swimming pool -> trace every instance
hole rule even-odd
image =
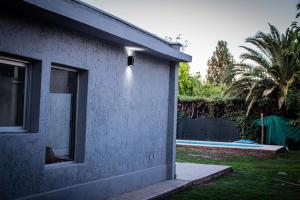
[[[240,143],[222,142],[204,141],[185,140],[176,140],[176,144],[185,144],[202,145],[220,146],[222,147],[226,146],[227,147],[234,147],[245,148],[249,147],[256,148],[261,148],[265,145],[253,144],[246,144]]]
[[[176,145],[182,147],[188,147],[200,149],[204,150],[223,151],[237,152],[241,153],[241,152],[246,155],[267,154],[272,154],[284,151],[284,146],[272,145],[251,144],[240,143],[230,142],[222,142],[206,141],[186,140],[182,140],[178,139],[177,141],[176,139]]]

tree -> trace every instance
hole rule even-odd
[[[293,33],[292,37],[293,36],[295,41],[298,41],[294,43],[289,47],[290,48],[285,49],[285,51],[288,55],[289,52],[300,51],[300,49],[296,49],[300,47],[298,46],[300,45],[296,44],[300,42],[299,40],[300,36],[300,27],[298,25],[297,21],[293,21],[290,27],[292,30],[293,28]],[[298,14],[297,12],[296,18],[299,18],[300,16],[300,1],[297,5],[297,6]]]
[[[189,71],[189,67],[188,63],[184,62],[180,62],[182,63],[179,63],[178,82],[178,92],[180,96],[196,96],[199,94],[200,90],[200,81],[197,76],[190,76]]]
[[[201,83],[202,77],[200,72],[199,71],[197,72],[196,73],[194,77],[197,79],[198,79],[199,83]]]
[[[280,109],[285,106],[287,110],[286,102],[287,104],[287,98],[292,88],[297,87],[295,83],[299,83],[300,66],[299,37],[295,37],[295,29],[291,28],[291,27],[286,30],[285,34],[280,34],[275,26],[269,24],[270,29],[270,33],[259,32],[253,37],[246,39],[246,42],[254,45],[257,49],[253,49],[245,46],[241,47],[247,51],[241,55],[242,62],[227,68],[224,75],[224,80],[230,80],[235,77],[235,80],[229,86],[225,93],[228,96],[238,96],[243,95],[249,104],[247,114],[248,115],[254,103],[259,99],[269,97],[276,98]],[[296,48],[289,48],[292,46]]]
[[[189,67],[188,63],[184,63],[182,62],[180,63],[179,63],[178,80],[178,94],[181,95],[186,95],[186,92],[189,86]]]
[[[210,82],[215,84],[219,84],[221,81],[221,77],[226,67],[233,64],[234,62],[233,56],[231,54],[227,46],[227,42],[222,40],[220,42],[219,40],[216,49],[213,53],[212,57],[208,60],[207,64],[208,66],[206,79]]]
[[[189,67],[188,63],[179,63],[179,71],[178,86],[178,90],[179,96],[201,97],[205,98],[212,99],[222,98],[223,96],[223,92],[226,88],[226,84],[214,84],[207,81],[202,83],[201,82],[201,77],[200,72],[196,73],[193,77],[189,73]]]
[[[224,84],[215,84],[211,83],[208,81],[207,81],[200,85],[200,91],[198,95],[200,97],[211,99],[222,99],[223,97],[223,92],[226,88],[226,85]]]
[[[293,125],[295,125],[300,126],[300,82],[298,81],[295,88],[288,97],[287,100],[288,100],[288,104],[290,104],[290,107],[294,107],[297,117],[297,119],[292,120],[289,122]],[[300,46],[298,43],[300,42],[299,37],[300,39],[300,27],[299,27],[297,22],[296,21],[292,23],[291,27],[294,31],[294,35],[293,36],[295,41],[297,41],[295,44],[294,42],[292,47],[286,49],[286,53],[287,55],[292,52],[300,52]],[[297,9],[298,13],[297,12],[296,18],[299,18],[300,16],[300,1],[297,5]]]

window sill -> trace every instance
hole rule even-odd
[[[49,164],[45,164],[45,169],[53,169],[57,168],[70,167],[75,167],[83,165],[85,163],[78,163],[74,161],[68,161],[66,162],[55,163]]]
[[[29,131],[23,128],[25,127],[2,127],[4,126],[0,127],[0,133],[4,132],[7,133],[11,133],[9,132],[16,133],[23,132],[27,132]]]
[[[23,131],[0,131],[0,136],[21,136],[30,135],[37,134],[37,132],[32,132],[25,130],[21,130]]]

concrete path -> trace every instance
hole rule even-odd
[[[180,180],[186,180],[197,184],[203,182],[207,181],[230,172],[232,169],[230,166],[216,165],[201,164],[185,163],[176,163],[176,169],[177,179]]]
[[[197,164],[187,163],[176,163],[176,168],[177,180],[169,180],[154,184],[144,188],[115,197],[108,199],[111,200],[147,200],[161,198],[166,197],[176,192],[184,189],[194,184],[197,184],[205,182],[217,177],[228,173],[232,171],[232,169],[230,166],[214,165]]]

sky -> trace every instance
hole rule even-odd
[[[189,44],[185,52],[193,57],[193,61],[190,64],[190,71],[192,75],[199,71],[202,77],[205,77],[207,66],[207,61],[212,55],[219,40],[224,40],[228,42],[229,50],[238,62],[239,56],[243,51],[239,46],[244,45],[247,37],[253,36],[259,31],[268,32],[268,23],[275,25],[280,32],[284,32],[291,22],[295,21],[296,9],[296,5],[300,0],[82,0],[85,2],[125,20],[164,39],[166,35],[174,38],[180,33],[183,40],[188,40]]]

